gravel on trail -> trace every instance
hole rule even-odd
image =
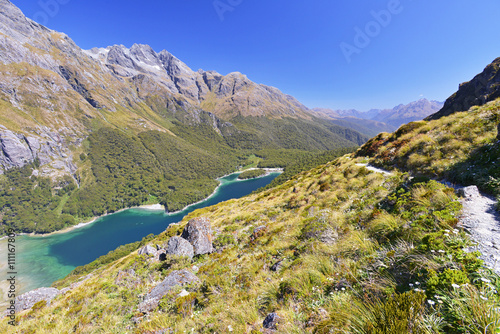
[[[478,251],[482,254],[481,258],[487,266],[491,268],[498,274],[500,274],[500,215],[496,208],[496,200],[492,197],[480,193],[475,186],[472,186],[463,188],[464,190],[468,189],[473,191],[458,191],[466,194],[461,199],[463,208],[459,224],[463,228],[470,233],[472,239],[477,245],[468,248],[469,251]]]
[[[500,213],[497,211],[495,198],[481,193],[476,186],[461,187],[444,180],[440,182],[449,187],[454,188],[461,197],[460,202],[462,203],[463,209],[459,221],[459,226],[465,229],[469,234],[475,245],[467,248],[467,252],[479,251],[481,254],[480,258],[484,261],[485,265],[493,270],[500,275]],[[355,164],[364,167],[371,171],[381,173],[388,176],[393,173],[367,164]]]

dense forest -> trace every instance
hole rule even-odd
[[[217,178],[250,163],[249,156],[257,156],[260,161],[258,167],[285,167],[285,172],[272,185],[279,184],[294,174],[350,151],[354,148],[353,143],[338,143],[338,138],[330,137],[330,143],[320,138],[326,130],[322,127],[302,127],[302,123],[291,120],[277,120],[271,125],[267,125],[264,130],[270,126],[281,130],[270,134],[275,138],[268,138],[244,125],[240,125],[241,131],[229,126],[234,133],[219,134],[208,124],[189,125],[174,121],[173,134],[157,131],[146,131],[136,135],[115,128],[103,127],[91,133],[83,145],[85,152],[80,155],[78,164],[89,168],[80,168],[73,178],[68,175],[57,181],[37,175],[38,163],[12,169],[0,178],[0,217],[3,229],[9,227],[24,233],[47,233],[62,229],[98,216],[125,208],[150,203],[160,203],[170,212],[177,211],[210,195],[218,184]],[[338,148],[345,145],[351,148]],[[306,140],[299,145],[301,139]]]
[[[244,180],[249,179],[256,178],[262,176],[266,174],[266,171],[261,169],[251,169],[253,170],[249,170],[245,171],[238,175],[238,179]]]

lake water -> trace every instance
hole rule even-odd
[[[268,184],[281,173],[273,172],[266,176],[248,180],[237,180],[238,172],[219,179],[221,183],[214,195],[200,203],[187,207],[183,211],[173,214],[166,214],[163,210],[129,209],[99,218],[93,223],[66,233],[54,234],[47,236],[17,236],[16,241],[16,264],[18,284],[18,294],[43,286],[48,287],[55,281],[64,277],[76,267],[89,263],[121,245],[135,242],[152,233],[156,235],[162,232],[172,223],[179,222],[187,214],[199,208],[213,205],[230,199],[242,197],[249,194],[253,191]],[[6,255],[6,239],[0,241],[0,254]],[[4,263],[8,259],[4,258],[0,262]]]

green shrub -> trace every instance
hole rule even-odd
[[[459,270],[447,268],[443,271],[439,273],[432,271],[429,272],[429,277],[426,283],[427,287],[427,294],[432,297],[437,291],[442,290],[450,290],[454,289],[452,285],[462,285],[470,282],[466,272]]]

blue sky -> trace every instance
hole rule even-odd
[[[459,83],[469,80],[500,54],[500,0],[467,1],[463,0],[339,0],[149,0],[140,2],[128,0],[113,1],[91,0],[10,0],[29,17],[55,30],[65,32],[83,49],[119,44],[129,47],[135,43],[149,44],[158,52],[165,49],[172,53],[193,69],[214,70],[224,74],[236,71],[244,73],[253,81],[277,87],[284,92],[294,96],[308,107],[367,110],[371,108],[387,108],[416,100],[423,97],[443,101],[457,89]]]

